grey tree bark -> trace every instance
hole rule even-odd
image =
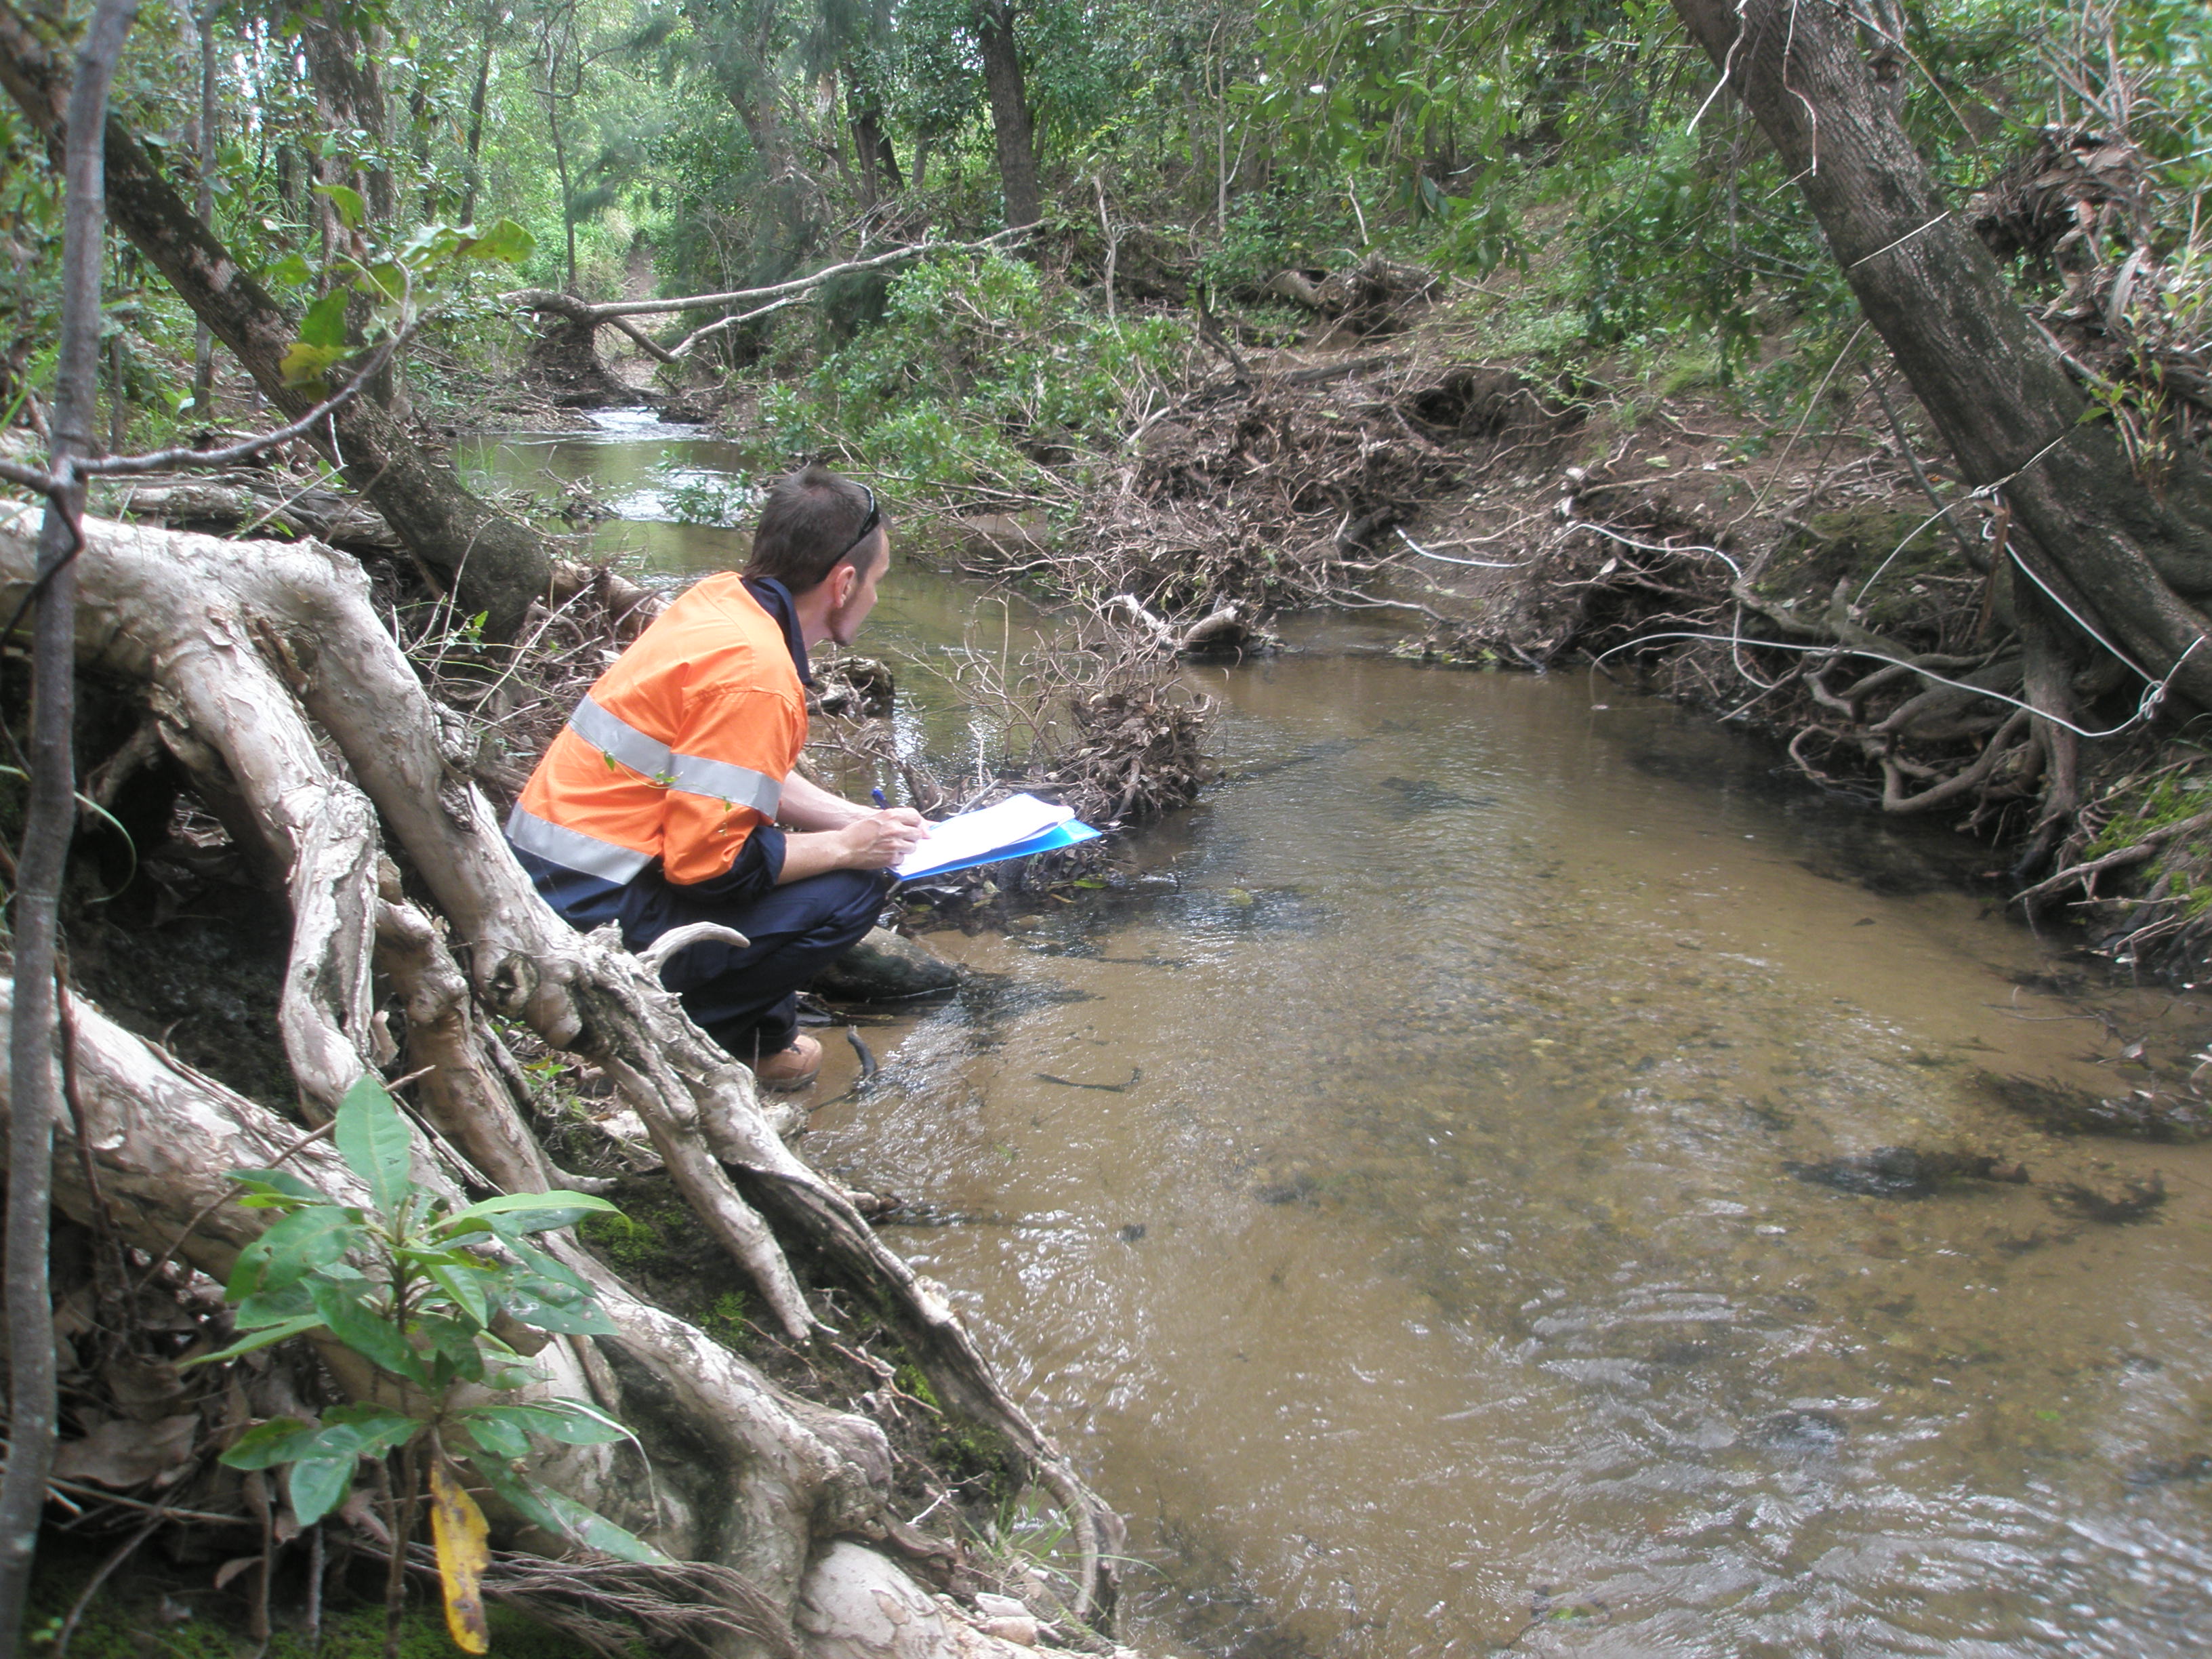
[[[9,1370],[9,1450],[0,1485],[0,1640],[12,1650],[21,1627],[56,1439],[58,1401],[52,1303],[48,1289],[51,1143],[63,1098],[56,1053],[58,908],[75,815],[73,732],[76,568],[85,489],[70,465],[92,453],[96,411],[105,191],[102,151],[96,137],[137,0],[100,0],[79,52],[67,106],[70,121],[88,137],[67,147],[60,357],[51,422],[51,470],[63,487],[47,501],[34,547],[27,548],[36,603],[27,802],[12,916],[20,986],[10,1018],[10,1069],[23,1080],[23,1109],[11,1118],[4,1261]]]
[[[2018,566],[2158,677],[2172,672],[2175,688],[2200,707],[2212,708],[2212,477],[2199,460],[2184,456],[2156,493],[2136,476],[2109,425],[2084,419],[2088,402],[2039,337],[1992,258],[1948,202],[1898,119],[1899,64],[1892,53],[1872,64],[1857,46],[1856,21],[1833,0],[1674,0],[1674,9],[1735,94],[1742,99],[1803,194],[1859,301],[1971,483],[1998,488],[2010,509]]]

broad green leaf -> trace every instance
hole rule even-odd
[[[393,1214],[411,1189],[410,1163],[413,1132],[379,1079],[366,1073],[348,1089],[338,1107],[334,1139],[348,1167],[369,1187],[375,1206],[385,1217]]]
[[[564,1399],[538,1403],[541,1413],[551,1421],[537,1431],[556,1442],[574,1445],[592,1445],[632,1438],[629,1430],[607,1414],[581,1401]]]
[[[228,1170],[228,1178],[248,1188],[249,1195],[239,1201],[249,1204],[275,1197],[309,1203],[328,1203],[328,1197],[293,1172],[280,1169]]]
[[[293,1510],[301,1528],[313,1524],[344,1499],[351,1486],[358,1457],[346,1456],[302,1458],[291,1465],[288,1479],[288,1490]]]
[[[251,1427],[218,1459],[228,1467],[243,1469],[261,1469],[292,1461],[311,1448],[320,1430],[296,1418],[281,1417]]]
[[[535,252],[536,240],[529,231],[512,219],[503,217],[460,242],[455,252],[460,256],[477,259],[501,261],[520,264]]]
[[[672,1559],[645,1540],[562,1494],[530,1482],[523,1482],[533,1487],[535,1496],[562,1523],[560,1530],[573,1540],[618,1559],[650,1565],[674,1566]]]
[[[615,1206],[597,1195],[566,1191],[506,1194],[477,1201],[455,1212],[433,1230],[443,1237],[484,1230],[481,1224],[493,1218],[500,1218],[498,1231],[539,1231],[573,1224],[585,1215],[596,1212],[619,1213]]]
[[[232,1314],[234,1322],[240,1330],[253,1329],[314,1313],[312,1296],[305,1284],[295,1283],[276,1291],[257,1293],[239,1303]]]
[[[361,195],[349,187],[338,184],[314,186],[314,192],[327,198],[348,228],[360,230],[366,219],[366,205]]]
[[[404,273],[398,264],[387,261],[380,263],[364,271],[354,285],[362,292],[380,301],[398,301],[404,297],[408,290],[408,282]]]
[[[325,1432],[343,1429],[349,1433],[357,1455],[380,1456],[408,1441],[422,1425],[420,1420],[390,1408],[365,1402],[336,1407],[325,1413]],[[333,1454],[345,1449],[345,1443],[333,1437],[325,1443]]]
[[[454,1433],[463,1436],[490,1456],[510,1462],[528,1457],[531,1449],[527,1437],[519,1426],[497,1414],[507,1408],[493,1407],[475,1408],[461,1413],[452,1425]]]
[[[488,1458],[472,1458],[470,1463],[501,1498],[529,1521],[545,1530],[621,1559],[655,1565],[674,1565],[665,1554],[627,1531],[565,1497],[513,1474],[505,1466]]]
[[[426,1381],[427,1374],[419,1357],[387,1318],[362,1300],[360,1285],[319,1279],[311,1285],[317,1310],[338,1340],[380,1368],[410,1380]]]
[[[298,337],[301,343],[312,347],[342,349],[345,345],[345,316],[349,295],[344,288],[335,288],[313,302],[302,318]]]
[[[346,1211],[332,1205],[319,1204],[295,1210],[278,1220],[240,1252],[225,1292],[231,1300],[240,1302],[262,1291],[278,1290],[295,1283],[310,1273],[340,1259],[357,1240],[358,1231]]]
[[[431,1279],[451,1297],[457,1306],[472,1320],[478,1329],[488,1324],[490,1316],[482,1271],[462,1266],[431,1265],[426,1268]]]
[[[512,1289],[502,1297],[507,1310],[520,1322],[538,1330],[567,1334],[616,1334],[619,1328],[589,1297],[546,1294],[556,1287],[544,1285],[539,1291]]]
[[[476,1340],[481,1328],[438,1315],[425,1315],[415,1322],[415,1335],[427,1340],[433,1353],[446,1359],[449,1374],[471,1381],[481,1381],[483,1372],[483,1357]]]
[[[313,272],[304,258],[297,252],[286,254],[270,266],[264,275],[264,282],[270,283],[304,283],[312,280]]]
[[[556,1285],[564,1286],[580,1295],[591,1295],[591,1287],[580,1275],[532,1243],[522,1235],[501,1231],[500,1238],[531,1272]],[[529,1280],[519,1281],[527,1289]]]
[[[288,349],[280,362],[280,373],[286,386],[295,389],[311,387],[319,385],[329,370],[347,355],[345,349],[317,347],[299,341]]]
[[[260,1329],[219,1351],[179,1362],[179,1369],[229,1359],[319,1328],[325,1322],[319,1314],[308,1314]]]

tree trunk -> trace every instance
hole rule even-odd
[[[1013,228],[1037,223],[1042,216],[1031,111],[1029,105],[1015,32],[1013,0],[978,0],[975,22],[993,118],[997,158],[1002,182],[1006,225]]]
[[[465,606],[485,613],[487,632],[503,640],[518,632],[531,603],[545,591],[552,560],[537,532],[493,510],[465,489],[450,467],[425,454],[385,409],[371,399],[356,398],[336,414],[317,441],[427,565],[454,580]],[[319,394],[285,386],[279,365],[298,333],[295,324],[191,212],[119,118],[109,118],[106,142],[109,216],[246,368],[276,408],[294,417],[313,407]],[[51,144],[59,140],[67,79],[61,60],[14,6],[0,2],[0,82]]]
[[[102,145],[83,138],[66,147],[60,341],[50,442],[50,468],[64,486],[46,500],[35,544],[25,545],[35,605],[27,787],[21,858],[13,868],[12,945],[23,979],[8,1024],[10,1075],[20,1079],[24,1108],[1,1139],[10,1157],[4,1232],[4,1304],[8,1325],[8,1453],[0,1486],[0,1645],[13,1652],[21,1626],[58,1425],[57,1367],[49,1269],[52,1151],[64,1098],[57,1000],[58,908],[75,814],[74,725],[77,561],[85,489],[70,465],[93,451],[104,245]],[[101,121],[123,44],[137,12],[136,0],[100,0],[78,55],[66,108],[78,124]]]
[[[487,5],[483,21],[479,56],[470,101],[465,141],[464,186],[459,215],[462,224],[472,224],[481,182],[480,149],[494,57],[494,34],[497,25],[499,8],[495,3]]]
[[[2201,707],[2212,707],[2212,649],[2195,649],[2212,631],[2201,604],[2212,595],[2212,476],[2186,453],[2158,493],[2136,477],[2109,425],[2083,420],[2087,404],[2008,289],[1993,258],[1948,204],[1894,113],[1895,101],[1857,50],[1851,21],[1835,7],[1782,0],[1674,0],[1680,16],[1756,119],[1802,191],[1869,319],[1885,342],[1970,481],[1999,486],[2012,514],[2014,549],[2027,569],[2154,676],[2173,671],[2173,685]]]

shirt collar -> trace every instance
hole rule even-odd
[[[781,626],[801,684],[812,688],[807,648],[798,621],[793,596],[783,584],[776,579],[748,575],[741,577],[744,588]]]

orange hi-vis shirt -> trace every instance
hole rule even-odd
[[[668,881],[701,883],[726,872],[754,830],[775,817],[784,781],[804,748],[808,727],[804,691],[782,629],[732,573],[702,579],[673,602],[596,683],[542,758],[507,823],[513,845],[562,866],[619,884],[629,882],[658,859]]]

